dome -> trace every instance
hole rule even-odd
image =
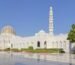
[[[35,34],[36,36],[39,35],[40,36],[44,36],[48,34],[43,30],[40,30],[39,32]]]
[[[5,26],[2,28],[1,33],[7,33],[12,34],[16,34],[12,26],[6,25],[8,26]]]

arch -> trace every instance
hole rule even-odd
[[[44,41],[44,47],[46,50],[47,46],[47,41]]]
[[[66,40],[63,41],[64,45],[65,50],[66,48]]]
[[[11,48],[13,48],[13,44],[11,44]]]
[[[63,42],[66,43],[66,41]]]
[[[58,47],[58,41],[56,41],[57,49]]]
[[[40,47],[40,41],[37,41],[37,47]]]
[[[63,43],[60,39],[60,47],[63,48]]]
[[[55,47],[54,43],[55,43],[53,40],[52,45],[53,49]]]

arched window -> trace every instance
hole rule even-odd
[[[44,41],[44,46],[45,50],[47,47],[47,43],[48,42]]]
[[[37,47],[40,47],[40,41],[37,42]]]
[[[13,44],[11,44],[11,48],[13,48]]]
[[[66,41],[62,41],[64,42],[64,48],[66,48]]]
[[[45,45],[48,43],[45,41],[44,44]]]
[[[62,41],[59,42],[62,43]]]
[[[66,41],[63,42],[66,43]]]
[[[56,41],[57,47],[58,49],[58,41]]]
[[[54,48],[54,40],[52,43],[52,47]]]
[[[63,44],[61,40],[60,42],[60,46],[62,49]]]

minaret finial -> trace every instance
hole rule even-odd
[[[49,34],[51,35],[55,34],[52,32],[54,32],[53,21],[53,11],[52,6],[50,6],[49,17]]]

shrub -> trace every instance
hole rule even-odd
[[[16,48],[12,48],[14,49],[11,49],[11,51],[17,52],[21,51],[20,50]]]
[[[53,48],[49,48],[51,49],[35,49],[34,52],[39,53],[66,53],[62,50],[64,49]]]
[[[21,51],[28,51],[28,48],[21,48]]]
[[[10,51],[10,48],[6,48],[6,49],[3,50],[5,51]]]
[[[29,50],[33,50],[33,47],[31,46],[28,47]]]
[[[59,49],[59,53],[64,53],[66,52],[62,49]]]

